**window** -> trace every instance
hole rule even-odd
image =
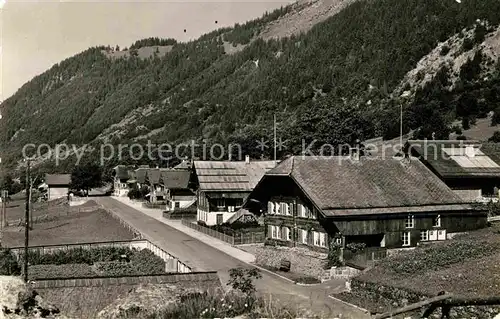
[[[175,202],[175,208],[180,208],[180,202]]]
[[[327,235],[326,233],[320,233],[320,244],[319,246],[323,247],[327,247],[326,243]]]
[[[224,199],[216,199],[216,206],[219,207],[223,207],[225,206]]]
[[[313,242],[315,246],[319,246],[319,233],[314,231],[312,232],[313,234]]]
[[[287,208],[287,215],[293,215],[293,205],[292,203],[288,203]]]
[[[274,203],[270,201],[268,204],[268,212],[269,214],[273,214],[277,213],[275,211],[275,205]]]
[[[308,244],[308,234],[307,230],[301,230],[301,234],[302,234],[301,240],[303,244]]]
[[[277,202],[274,203],[275,207],[275,214],[281,214],[281,207],[279,203]]]
[[[402,237],[403,246],[410,246],[410,232],[403,232]]]
[[[287,203],[282,202],[281,204],[280,202],[280,207],[281,205],[280,210],[281,214],[286,215],[288,215],[288,207]]]
[[[335,237],[334,243],[338,245],[341,245],[342,243],[342,238],[338,237],[336,239]]]
[[[270,226],[271,228],[271,238],[275,239],[279,239],[280,237],[280,231],[279,226]]]
[[[424,230],[425,231],[421,231],[420,234],[420,240],[423,241],[428,241],[429,239],[429,232]]]
[[[303,204],[297,204],[297,216],[301,218],[305,218],[306,217],[305,212],[305,208]]]
[[[291,240],[291,233],[290,228],[287,227],[283,227],[283,239],[286,240]]]
[[[408,215],[408,216],[405,222],[405,227],[408,228],[413,228],[414,226],[414,215]]]
[[[437,216],[433,218],[433,227],[441,227],[441,220],[440,215],[437,215]]]

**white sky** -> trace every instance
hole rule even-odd
[[[266,10],[271,11],[294,1],[276,0],[245,1],[239,0],[216,1],[212,0],[198,1],[128,1],[38,1],[7,0],[2,8],[0,0],[0,62],[0,101],[6,99],[25,83],[35,76],[45,71],[55,64],[92,46],[105,45],[127,47],[137,40],[150,37],[175,38],[180,41],[190,40],[219,27],[231,26],[235,23],[241,23],[261,16]]]

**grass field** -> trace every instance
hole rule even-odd
[[[66,209],[70,209],[68,204],[65,205],[63,200],[57,200],[48,203],[46,202],[37,203],[33,203],[31,209],[32,216],[35,217],[46,215],[52,212],[60,212]],[[25,215],[25,199],[17,199],[7,203],[6,210],[7,220],[10,221],[24,219]]]
[[[435,295],[442,290],[456,295],[472,297],[496,296],[500,290],[500,223],[491,227],[459,236],[447,241],[421,246],[413,250],[386,259],[380,262],[372,269],[356,278],[362,281],[374,283],[379,285],[397,287],[428,295]],[[344,293],[337,297],[367,309],[378,310],[391,308],[391,301],[384,302],[383,298],[372,300],[373,294],[354,291],[352,294]]]
[[[120,225],[119,221],[115,219],[103,210],[98,210],[91,212],[83,212],[61,217],[56,220],[34,224],[33,228],[30,232],[29,242],[30,246],[79,243],[88,242],[114,241],[123,240],[132,240],[134,236],[132,232]],[[24,227],[9,227],[4,229],[4,232],[2,245],[9,247],[24,246]]]

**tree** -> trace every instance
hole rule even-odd
[[[79,191],[84,191],[88,196],[88,192],[92,189],[103,185],[102,174],[102,169],[99,165],[91,163],[76,166],[72,172],[71,177],[71,181],[70,188]]]
[[[489,142],[500,143],[500,131],[496,131],[488,140]]]

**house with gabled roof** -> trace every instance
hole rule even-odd
[[[490,143],[482,144],[478,141],[456,140],[409,140],[407,146],[408,148],[407,153],[418,158],[459,196],[466,200],[483,202],[492,200],[498,202],[498,189],[500,186],[500,146],[494,143]]]
[[[160,183],[162,186],[165,194],[166,210],[172,212],[179,209],[187,208],[196,203],[195,183],[193,183],[191,171],[186,169],[169,169],[161,172],[160,177]]]
[[[197,219],[199,223],[210,225],[223,224],[239,210],[244,202],[255,186],[268,170],[275,166],[275,161],[253,161],[247,156],[245,161],[194,161],[193,164],[195,175],[195,181],[198,186],[197,197]]]
[[[128,192],[130,189],[131,184],[129,181],[131,178],[131,173],[134,169],[133,166],[123,165],[119,165],[113,168],[113,196],[127,196]]]
[[[413,247],[423,242],[447,239],[448,235],[485,227],[487,223],[486,212],[478,209],[458,196],[416,158],[409,157],[404,160],[391,158],[387,159],[372,157],[343,157],[292,156],[265,174],[250,195],[246,203],[252,201],[261,203],[265,211],[266,238],[275,243],[281,245],[310,247],[310,249],[327,251],[332,241],[344,249],[350,245],[360,244],[375,251],[385,251],[391,248]]]
[[[60,198],[67,197],[69,193],[69,189],[71,181],[71,174],[45,174],[45,182],[47,185],[47,195],[49,201]]]

